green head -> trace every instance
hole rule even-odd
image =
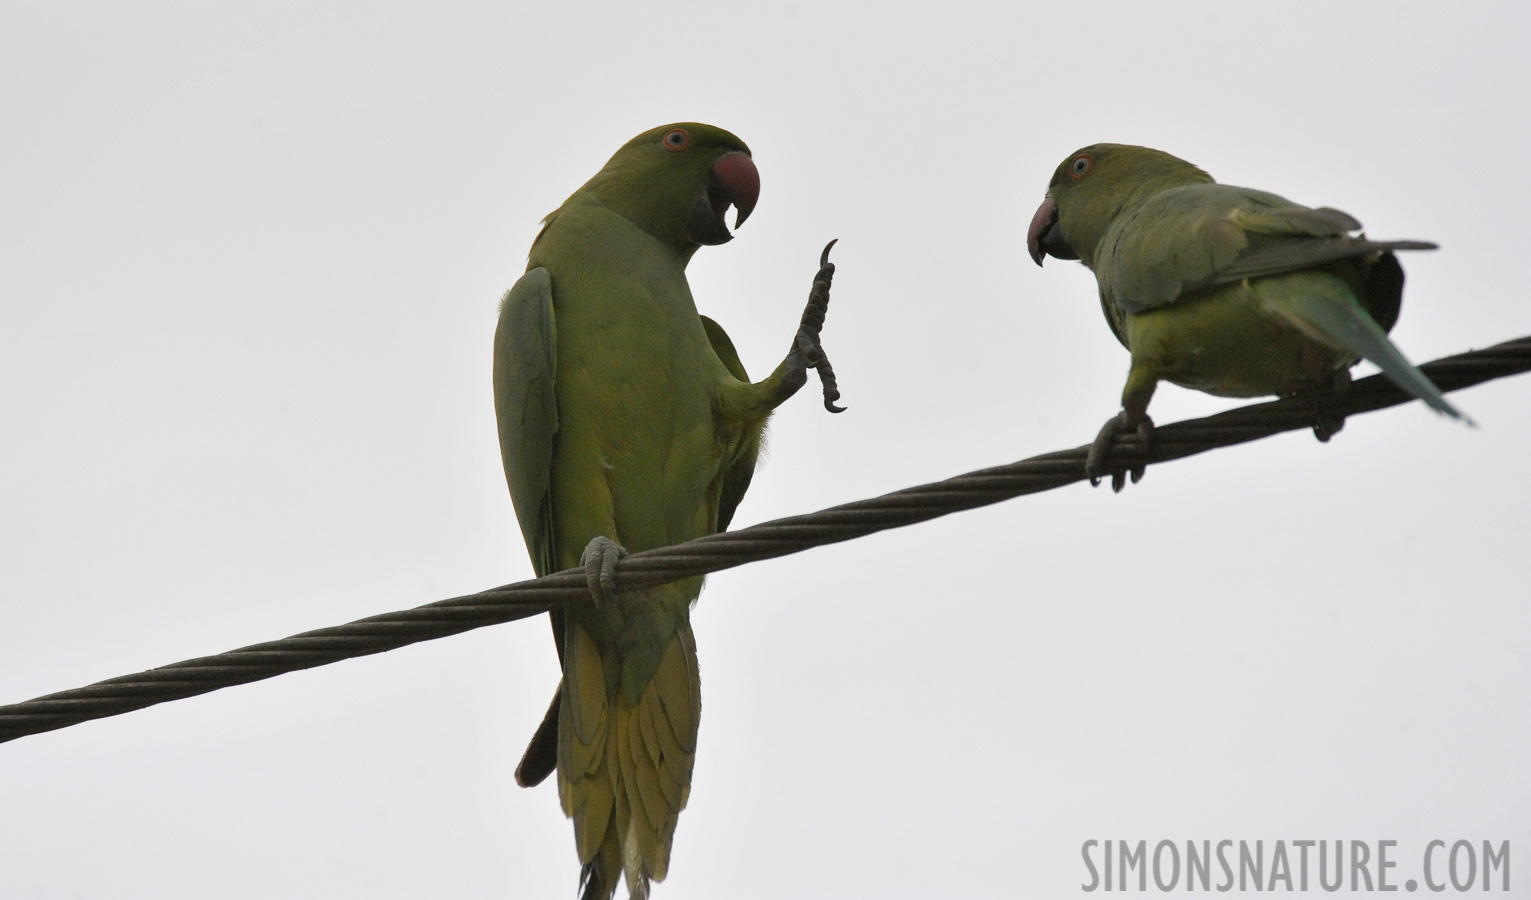
[[[1168,188],[1191,184],[1213,182],[1212,177],[1195,165],[1161,151],[1139,146],[1103,143],[1082,148],[1065,159],[1054,172],[1044,203],[1038,208],[1028,232],[1028,250],[1039,267],[1047,254],[1061,259],[1079,259],[1091,267],[1099,242],[1117,215],[1124,209]]]
[[[758,198],[760,180],[746,144],[726,130],[699,123],[677,123],[648,130],[627,142],[575,196],[584,195],[623,215],[650,235],[688,255],[700,245],[718,245],[733,238],[722,217],[731,204],[737,210],[735,228],[749,216]]]

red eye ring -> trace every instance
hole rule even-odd
[[[1077,180],[1083,177],[1092,169],[1094,160],[1092,156],[1088,154],[1081,154],[1074,159],[1069,168],[1069,174],[1072,179]]]
[[[662,143],[665,149],[674,152],[679,152],[688,148],[691,143],[691,135],[684,129],[676,128],[668,132],[662,139]]]

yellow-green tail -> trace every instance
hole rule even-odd
[[[562,808],[574,821],[577,848],[582,865],[581,896],[585,900],[605,900],[614,894],[619,872],[625,876],[631,898],[647,898],[649,881],[665,878],[676,822],[688,799],[700,709],[699,679],[694,640],[689,623],[683,622],[668,642],[652,677],[635,701],[619,688],[609,695],[601,650],[579,624],[568,623],[558,737],[558,782]]]

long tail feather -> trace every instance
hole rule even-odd
[[[613,896],[622,873],[622,862],[616,832],[616,827],[614,821],[609,827],[600,849],[592,860],[582,867],[579,884],[579,900],[610,900]]]
[[[683,620],[672,634],[636,698],[620,688],[608,695],[602,652],[582,626],[571,625],[556,732],[559,746],[558,775],[562,809],[575,820],[576,844],[583,866],[580,882],[581,900],[608,900],[624,875],[630,900],[647,900],[651,882],[664,880],[678,815],[686,805],[693,767],[700,706],[699,679],[694,640],[689,624]]]
[[[558,724],[562,687],[561,683],[544,717],[529,743],[515,772],[516,781],[522,787],[527,788],[536,786],[546,779],[556,768],[558,741]]]
[[[1435,384],[1407,360],[1339,279],[1322,273],[1293,273],[1278,288],[1271,281],[1257,282],[1262,300],[1314,338],[1346,349],[1374,363],[1399,387],[1441,413],[1474,424],[1449,402]],[[1304,279],[1299,285],[1291,280],[1299,278]]]

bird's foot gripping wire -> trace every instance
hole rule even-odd
[[[1154,447],[1155,427],[1150,417],[1142,413],[1135,415],[1125,408],[1120,414],[1109,419],[1102,428],[1089,449],[1085,464],[1085,471],[1092,486],[1097,486],[1106,474],[1110,474],[1113,492],[1120,492],[1124,487],[1129,473],[1133,483],[1138,483],[1143,476],[1148,458],[1152,457]],[[1108,465],[1115,441],[1119,435],[1135,431],[1142,444],[1144,455],[1126,466],[1119,462],[1114,465]]]
[[[597,608],[605,602],[615,602],[617,598],[616,579],[616,565],[619,560],[629,555],[627,550],[615,542],[603,536],[597,536],[590,541],[581,555],[581,565],[584,569],[588,586]]]
[[[825,409],[832,413],[844,412],[846,407],[835,405],[840,396],[833,368],[822,346],[819,335],[825,319],[835,265],[828,261],[829,252],[838,239],[830,241],[821,254],[820,267],[814,278],[808,302],[802,315],[789,358],[802,368],[801,377],[806,381],[806,369],[816,369],[822,384]]]
[[[1345,414],[1333,408],[1337,404],[1330,402],[1338,397],[1343,398],[1344,392],[1348,390],[1353,380],[1349,369],[1343,369],[1335,373],[1331,386],[1331,390],[1315,392],[1312,397],[1314,409],[1314,422],[1312,429],[1316,438],[1321,442],[1326,442],[1335,434],[1342,430],[1345,424]]]

